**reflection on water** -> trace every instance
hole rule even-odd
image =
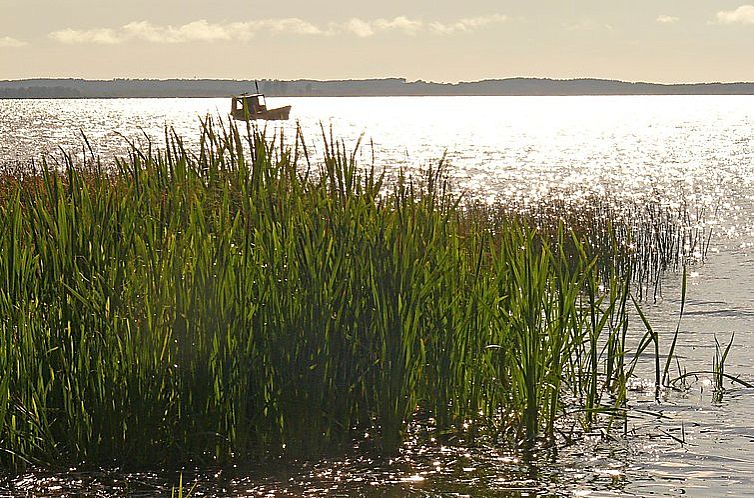
[[[270,130],[284,129],[291,137],[298,123],[312,144],[321,134],[320,124],[332,126],[336,136],[352,143],[363,134],[374,141],[374,152],[381,165],[415,165],[437,160],[445,152],[457,175],[469,187],[496,193],[542,191],[556,185],[586,191],[605,190],[622,196],[628,188],[634,195],[646,189],[682,189],[688,194],[708,199],[730,184],[752,184],[748,169],[753,155],[754,96],[635,97],[463,97],[383,98],[306,98],[270,99],[270,106],[285,103],[294,105],[290,122],[268,122]],[[137,141],[145,135],[160,143],[166,124],[188,139],[196,135],[198,116],[227,116],[230,99],[115,99],[107,100],[0,100],[1,158],[26,158],[63,148],[72,152],[82,148],[81,131],[87,134],[97,153],[105,157],[126,150],[124,137]],[[371,150],[364,149],[364,159],[371,157]]]
[[[754,360],[754,236],[754,96],[644,97],[535,97],[315,98],[270,99],[270,105],[292,103],[292,122],[268,124],[270,133],[283,130],[291,139],[298,124],[316,154],[323,125],[351,146],[365,133],[362,161],[369,164],[373,154],[377,166],[409,168],[437,161],[444,154],[458,185],[479,197],[533,202],[548,195],[565,196],[575,201],[593,193],[606,195],[617,203],[653,196],[701,210],[715,233],[708,263],[691,271],[686,307],[680,330],[680,368],[690,372],[711,370],[716,339],[724,345],[736,334],[725,371],[752,380],[750,367]],[[754,390],[731,387],[718,403],[713,401],[710,375],[699,374],[688,392],[666,392],[658,403],[649,389],[632,391],[632,405],[639,409],[626,422],[627,439],[600,436],[561,450],[557,459],[526,463],[490,444],[473,447],[408,444],[401,455],[389,462],[375,462],[363,455],[295,466],[271,466],[185,474],[186,481],[198,483],[194,496],[603,496],[754,495]],[[0,163],[34,158],[63,149],[75,153],[82,150],[81,132],[86,134],[95,152],[104,158],[127,153],[127,140],[162,144],[165,126],[171,126],[191,144],[201,115],[227,116],[229,99],[116,99],[0,101]],[[170,485],[179,482],[176,473],[130,474],[115,471],[88,473],[71,471],[68,475],[35,473],[0,480],[0,495],[150,496],[170,493]],[[668,275],[663,284],[663,300],[645,305],[650,320],[667,345],[678,323],[680,275]],[[639,364],[640,372],[651,372],[652,364]]]

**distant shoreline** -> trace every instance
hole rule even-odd
[[[454,83],[439,83],[392,78],[356,80],[260,80],[184,79],[120,79],[106,80],[50,79],[0,80],[0,99],[50,98],[59,99],[94,98],[216,98],[243,93],[254,93],[258,85],[260,91],[271,97],[341,97],[404,96],[618,96],[641,95],[754,95],[754,82],[665,84],[597,79],[574,79],[564,80],[533,78],[513,78]]]

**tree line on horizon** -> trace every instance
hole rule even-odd
[[[580,79],[562,80],[535,78],[517,78],[486,80],[473,82],[443,83],[420,81],[408,81],[404,78],[383,78],[379,79],[322,81],[305,79],[297,80],[273,80],[169,79],[165,80],[141,79],[88,80],[80,79],[36,79],[0,81],[0,98],[117,98],[140,97],[224,97],[236,94],[262,92],[270,96],[296,97],[301,96],[423,96],[457,95],[461,96],[590,95],[671,95],[676,94],[695,95],[754,94],[754,83],[747,82],[733,83],[711,83],[663,84],[596,79]]]

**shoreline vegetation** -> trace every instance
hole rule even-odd
[[[578,210],[554,204],[532,212],[466,201],[452,190],[441,165],[390,180],[370,166],[360,167],[345,145],[323,130],[324,160],[312,165],[303,137],[288,145],[283,136],[267,137],[260,130],[208,119],[202,122],[200,147],[187,151],[180,137],[166,130],[165,148],[135,147],[111,169],[92,156],[79,163],[68,155],[60,165],[46,161],[0,174],[0,312],[0,466],[10,469],[74,465],[179,466],[188,462],[209,465],[280,458],[317,458],[355,448],[390,455],[400,447],[410,424],[425,424],[437,438],[473,440],[482,434],[514,452],[556,447],[598,427],[609,427],[628,412],[627,391],[638,357],[650,354],[657,366],[656,388],[665,385],[674,341],[661,379],[659,336],[635,318],[636,288],[647,288],[665,269],[685,267],[686,260],[705,252],[709,235],[691,227],[684,212],[657,205],[635,206],[624,216],[596,200]],[[629,351],[626,338],[639,346]]]
[[[641,82],[630,82],[589,78],[562,80],[542,78],[513,78],[451,83],[442,83],[423,81],[408,81],[404,78],[390,78],[355,80],[258,80],[186,79],[130,79],[90,80],[67,78],[41,78],[33,79],[0,81],[0,99],[47,98],[161,98],[178,97],[226,97],[246,92],[255,92],[257,82],[260,90],[271,97],[297,97],[312,96],[335,97],[370,96],[542,96],[617,95],[754,95],[754,82],[665,84]]]

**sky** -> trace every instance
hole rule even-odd
[[[440,82],[451,82],[514,77],[578,78],[587,77],[656,82],[754,81],[754,0],[679,0],[385,0],[365,2],[358,0],[224,0],[0,0],[0,79],[67,77],[94,79],[128,78],[349,79],[393,77]]]

